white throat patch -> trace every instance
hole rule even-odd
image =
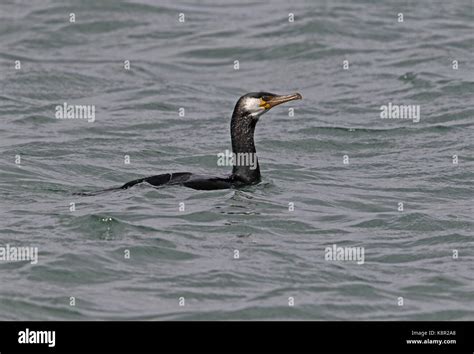
[[[250,112],[251,117],[252,116],[257,116],[265,112],[265,108],[260,106],[261,102],[260,98],[246,97],[243,102],[243,106],[246,111]]]

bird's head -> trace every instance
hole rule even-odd
[[[263,114],[270,110],[271,108],[283,103],[295,100],[302,99],[301,94],[297,93],[292,94],[288,95],[277,95],[272,93],[266,92],[253,92],[245,95],[241,97],[238,101],[233,113],[238,112],[241,116],[254,118],[256,121]]]
[[[244,156],[255,156],[256,152],[254,141],[254,131],[259,118],[263,114],[273,107],[283,103],[295,100],[302,99],[302,96],[298,93],[287,95],[278,95],[266,92],[253,92],[243,96],[238,100],[233,113],[231,121],[231,129],[232,149],[234,154],[252,154]],[[261,180],[258,159],[255,159],[257,165],[252,167],[248,164],[238,165],[233,166],[232,176],[238,180],[243,181],[247,184],[257,182]]]

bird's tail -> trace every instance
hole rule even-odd
[[[133,186],[146,180],[146,178],[139,178],[141,179],[134,180],[123,185],[119,187],[115,187],[96,191],[90,192],[81,192],[73,193],[73,195],[80,196],[94,196],[108,192],[122,190],[127,189]]]

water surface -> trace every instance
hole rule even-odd
[[[0,318],[6,320],[119,320],[204,319],[393,320],[470,320],[474,319],[473,182],[473,1],[271,1],[181,1],[6,1],[0,3],[0,245],[38,246],[39,264],[0,262]],[[229,124],[233,106],[242,93],[260,90],[281,93],[301,92],[304,100],[275,108],[260,119],[255,136],[263,178],[263,183],[240,190],[198,191],[177,187],[155,189],[148,185],[91,197],[77,197],[73,193],[117,186],[133,179],[161,173],[185,171],[224,175],[230,168],[216,166],[217,154],[230,148]],[[55,107],[64,103],[96,105],[96,121],[55,119]],[[380,106],[390,103],[420,105],[420,122],[380,118]],[[334,246],[365,248],[365,263],[325,260],[325,248]],[[131,70],[124,70],[124,60],[130,60]],[[70,12],[76,15],[76,23],[69,23]],[[404,23],[397,22],[398,13],[404,13]],[[15,60],[21,61],[21,70],[15,70]],[[21,155],[21,166],[15,164],[15,156]],[[456,71],[451,65],[454,59],[460,64]],[[130,156],[131,164],[124,164],[124,155]],[[349,69],[343,70],[343,61],[348,59]]]

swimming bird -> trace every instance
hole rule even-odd
[[[299,93],[287,95],[278,95],[267,92],[253,92],[246,94],[239,98],[236,104],[232,115],[230,127],[231,134],[232,148],[234,156],[241,154],[253,155],[256,163],[234,164],[232,172],[229,176],[221,177],[217,177],[202,175],[198,175],[188,172],[168,173],[137,179],[124,184],[120,187],[108,189],[99,192],[122,189],[127,189],[137,184],[145,182],[154,186],[175,185],[180,185],[198,190],[213,190],[233,188],[256,184],[261,181],[261,175],[255,148],[254,137],[255,127],[261,116],[272,108],[283,103],[303,98]],[[252,159],[243,159],[248,162]]]

